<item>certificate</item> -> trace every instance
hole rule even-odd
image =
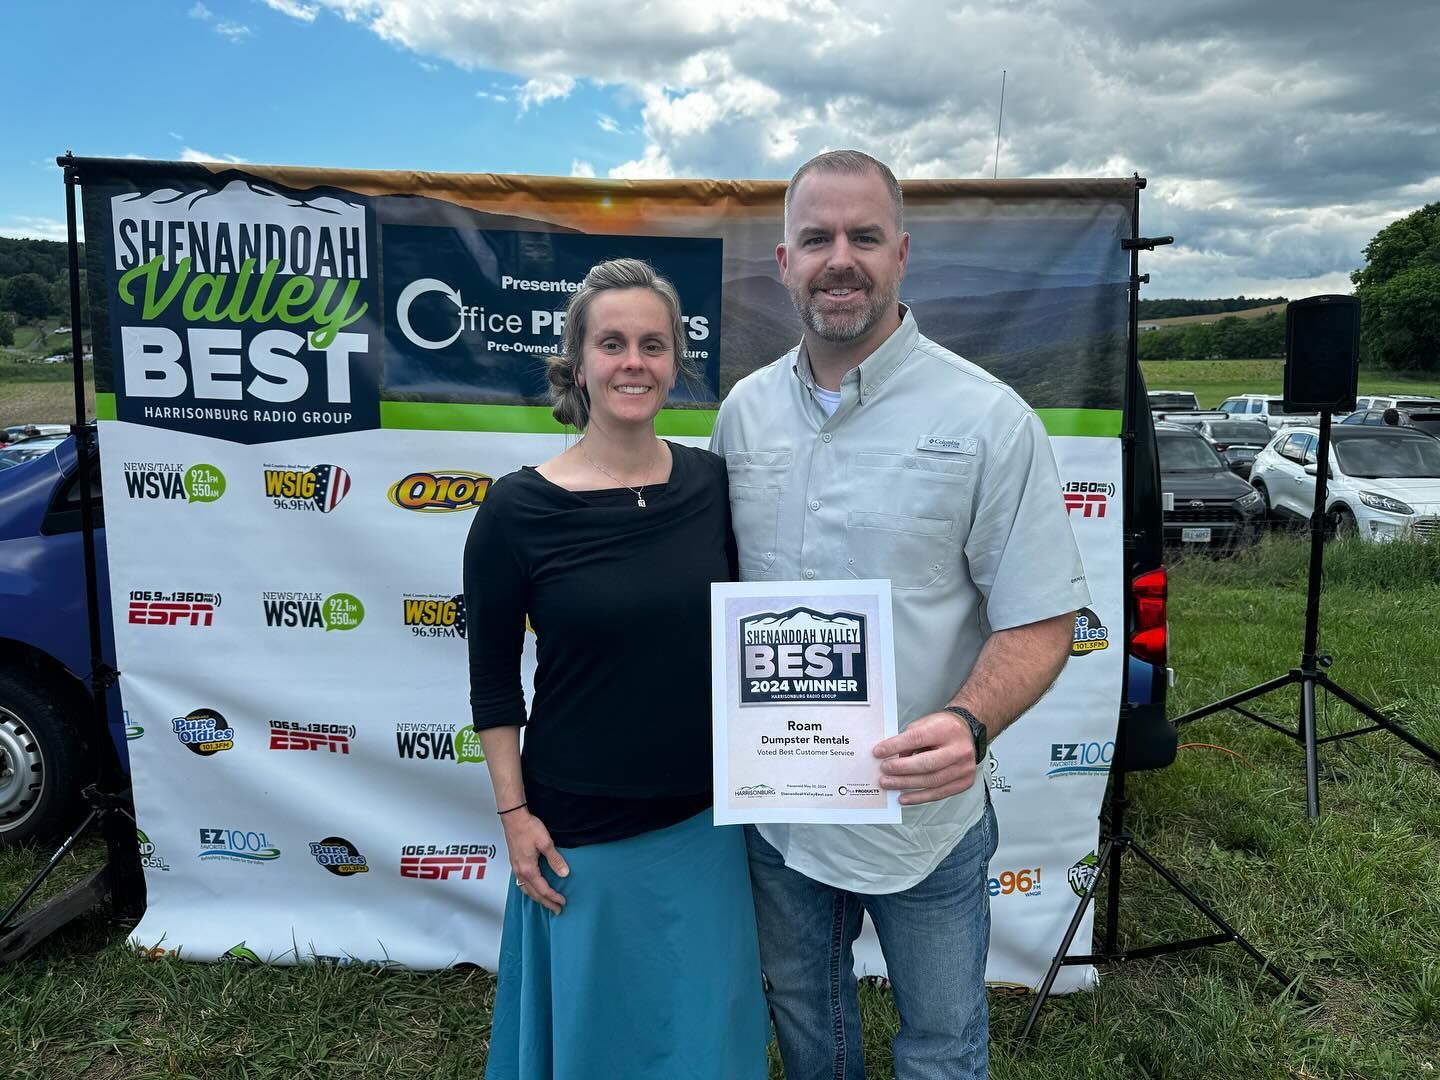
[[[901,819],[898,792],[880,788],[880,761],[871,752],[875,744],[897,733],[890,582],[883,580],[713,583],[711,605],[714,820],[717,825],[745,823],[898,823]]]

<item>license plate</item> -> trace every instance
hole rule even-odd
[[[1209,543],[1211,539],[1212,530],[1207,527],[1182,528],[1182,542],[1189,543]]]

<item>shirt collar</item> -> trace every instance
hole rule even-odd
[[[919,336],[918,327],[908,306],[901,304],[902,318],[900,326],[852,371],[857,372],[859,401],[863,404],[901,365],[915,348]],[[792,370],[807,390],[814,390],[815,384],[806,346],[803,337]],[[845,378],[852,377],[848,371]]]

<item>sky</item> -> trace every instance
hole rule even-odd
[[[815,152],[855,146],[887,161],[902,178],[1146,176],[1141,231],[1177,240],[1141,261],[1152,280],[1142,297],[1296,296],[1347,291],[1367,241],[1383,226],[1440,197],[1440,9],[1434,0],[1184,0],[996,0],[976,5],[922,0],[279,0],[4,0],[0,36],[7,44],[0,95],[0,235],[64,239],[64,196],[56,154],[384,169],[642,177],[785,178]]]

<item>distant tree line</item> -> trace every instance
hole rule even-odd
[[[1242,295],[1234,298],[1212,299],[1141,299],[1138,303],[1138,317],[1142,321],[1185,316],[1223,314],[1270,306],[1287,302],[1285,297],[1263,298],[1248,298]]]
[[[51,318],[69,319],[70,304],[67,245],[61,242],[0,237],[0,313],[9,314],[11,336],[15,325]],[[0,345],[6,344],[3,324],[0,322]],[[82,306],[86,299],[82,287]]]
[[[1266,358],[1283,357],[1285,344],[1285,318],[1279,313],[1272,313],[1260,317],[1244,319],[1231,315],[1212,323],[1198,323],[1140,332],[1137,341],[1138,357],[1144,360],[1190,360]]]

